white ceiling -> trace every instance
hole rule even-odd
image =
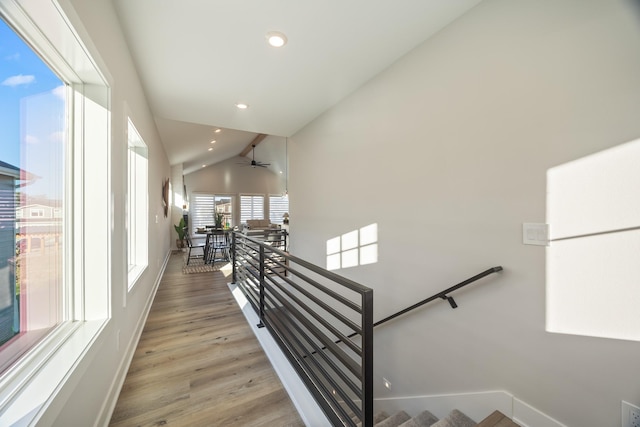
[[[476,4],[481,0],[189,0],[112,0],[115,6],[171,164],[183,164],[185,173],[238,155],[258,133],[279,136],[290,136]],[[268,31],[281,31],[288,37],[288,45],[278,49],[268,46],[265,36]],[[207,151],[214,129],[223,127],[212,152]],[[238,110],[234,105],[240,101],[249,104],[248,110]]]

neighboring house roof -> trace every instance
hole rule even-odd
[[[39,176],[23,170],[17,167],[5,162],[0,160],[0,175],[10,176],[17,180],[22,180],[27,182],[20,185],[21,186],[27,185],[31,182],[40,178]]]
[[[37,203],[33,203],[35,204],[24,205],[26,206],[21,206],[17,208],[21,210],[34,208],[41,209],[54,209],[58,208],[58,206],[54,206]]]
[[[17,179],[20,177],[20,169],[15,166],[12,165],[2,161],[0,161],[0,175],[10,176],[13,177]]]

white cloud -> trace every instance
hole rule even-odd
[[[10,54],[12,55],[5,56],[5,60],[12,61],[18,61],[20,58],[20,53],[13,53],[15,54]]]
[[[52,90],[52,94],[63,100],[67,99],[66,98],[66,86],[64,85],[60,85]]]
[[[50,140],[53,142],[64,142],[65,138],[65,132],[63,131],[58,131],[50,134]]]
[[[24,139],[26,144],[29,144],[34,145],[39,143],[39,139],[36,137],[32,135],[27,134]]]
[[[20,75],[11,76],[4,80],[1,84],[5,86],[15,87],[21,85],[26,85],[31,83],[35,81],[35,77],[32,75],[24,75],[20,74]]]

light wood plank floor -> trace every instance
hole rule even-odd
[[[110,426],[269,426],[304,426],[292,403],[227,287],[229,271],[189,274],[182,274],[182,254],[172,254],[151,309],[110,422]]]

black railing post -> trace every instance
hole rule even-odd
[[[366,427],[372,427],[374,414],[373,401],[374,379],[373,356],[374,351],[373,342],[373,290],[369,289],[362,294],[362,350],[363,354],[362,359],[362,376],[363,380],[362,387],[363,392],[362,401],[362,412],[363,414],[362,425]]]
[[[232,232],[231,256],[232,264],[232,281],[235,285],[237,283],[236,260],[236,236],[235,232]]]
[[[264,327],[264,305],[265,299],[264,292],[265,276],[264,272],[265,266],[265,257],[264,246],[260,245],[259,270],[259,312],[260,322],[257,326],[260,328]]]

